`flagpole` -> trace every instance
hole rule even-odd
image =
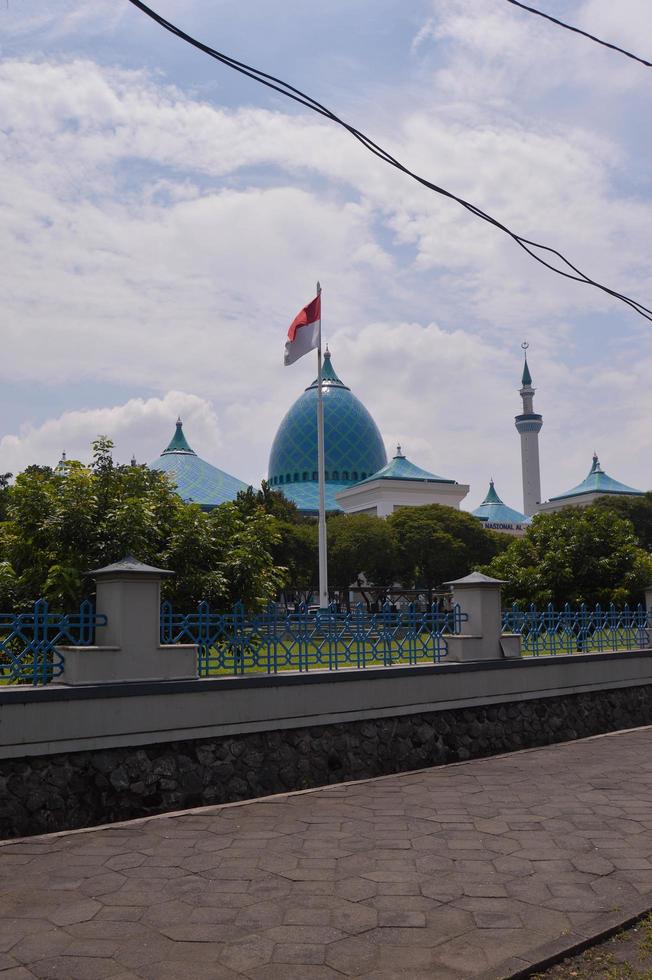
[[[327,543],[325,505],[325,464],[324,423],[322,379],[321,305],[320,307],[319,342],[317,351],[318,363],[318,396],[317,411],[319,508],[318,546],[319,554],[319,605],[322,610],[328,609],[329,603],[327,564]],[[321,296],[321,287],[318,281],[317,286],[317,295]]]

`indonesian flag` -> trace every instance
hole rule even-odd
[[[297,314],[288,331],[288,339],[285,345],[284,364],[288,366],[310,351],[319,347],[320,341],[321,315],[321,292]]]

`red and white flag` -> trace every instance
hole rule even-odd
[[[288,366],[310,351],[319,347],[321,327],[321,292],[316,297],[300,311],[293,321],[288,332],[288,339],[285,345],[284,364]]]

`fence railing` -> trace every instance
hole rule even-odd
[[[0,614],[0,684],[14,683],[45,684],[62,673],[64,657],[55,649],[59,645],[90,646],[94,644],[95,626],[107,624],[106,616],[96,614],[91,600],[82,601],[78,613],[66,614],[51,611],[46,600],[40,598],[29,612]]]
[[[197,643],[199,675],[204,677],[262,672],[356,669],[378,666],[411,665],[440,662],[448,655],[446,636],[461,634],[461,624],[469,619],[458,605],[450,606],[436,603],[424,611],[413,605],[399,611],[388,603],[378,612],[370,612],[363,603],[348,612],[332,608],[325,612],[302,606],[291,612],[274,605],[258,615],[248,614],[240,603],[228,613],[213,612],[205,601],[190,613],[176,613],[168,602],[161,605],[160,632],[161,644]],[[643,607],[565,606],[562,610],[513,607],[503,612],[502,632],[521,634],[523,654],[535,656],[650,648],[652,640],[652,614]],[[46,600],[38,600],[28,612],[0,614],[0,683],[46,684],[62,673],[64,660],[57,646],[89,646],[94,644],[96,627],[107,625],[107,617],[96,613],[91,600],[85,600],[75,614],[52,613]]]
[[[551,604],[541,611],[533,605],[523,610],[515,606],[503,613],[503,632],[521,634],[523,654],[534,656],[623,650],[649,648],[652,634],[652,617],[643,606],[617,608],[613,605],[589,607],[584,605],[574,608],[567,604],[560,610],[555,610]]]
[[[303,606],[294,613],[272,606],[259,615],[247,615],[240,603],[228,614],[212,612],[207,602],[202,602],[194,613],[177,614],[166,601],[161,607],[161,643],[197,643],[200,676],[257,672],[276,673],[281,671],[336,670],[343,668],[364,668],[374,666],[411,665],[440,662],[447,654],[446,634],[458,633],[467,616],[456,606],[448,610],[435,603],[426,611],[417,611],[413,606],[398,612],[387,604],[379,613],[370,613],[362,603],[349,612],[337,611],[334,607],[326,611],[315,611]]]

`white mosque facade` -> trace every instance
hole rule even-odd
[[[336,373],[328,350],[324,359],[323,381],[326,505],[328,511],[386,517],[399,507],[440,504],[458,508],[469,492],[468,484],[429,472],[408,459],[398,446],[395,455],[388,461],[384,441],[372,415]],[[539,437],[544,418],[533,409],[535,393],[526,355],[520,390],[523,411],[514,420],[520,437],[523,490],[523,511],[507,506],[499,497],[492,478],[485,499],[472,513],[485,527],[515,535],[523,535],[534,513],[553,512],[566,507],[585,506],[606,495],[642,496],[642,492],[613,479],[603,471],[596,454],[587,478],[572,489],[542,502],[539,451]],[[318,514],[317,443],[317,384],[315,380],[296,400],[282,419],[271,447],[267,479],[270,486],[284,494],[304,515]],[[165,472],[175,481],[180,497],[209,509],[235,497],[247,484],[200,458],[187,441],[179,418],[173,438],[159,458],[149,465]]]

